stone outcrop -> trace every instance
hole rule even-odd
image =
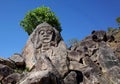
[[[11,74],[3,79],[2,82],[4,84],[16,84],[21,78],[21,74],[17,73],[12,73],[14,74]]]
[[[8,59],[0,58],[0,64],[6,65],[12,68],[15,68],[15,64],[10,60]]]
[[[25,66],[25,62],[21,55],[16,53],[14,55],[9,58],[9,61],[10,59],[13,63],[14,61],[14,64],[18,67],[24,67]]]
[[[20,54],[14,54],[14,55],[7,59],[1,58],[0,59],[0,84],[15,84],[22,78],[23,74],[21,74],[25,68],[25,62],[23,58],[22,58]]]
[[[114,35],[111,33],[100,30],[101,31],[94,31],[87,37],[74,45],[73,45],[68,49],[65,44],[59,32],[53,27],[47,23],[44,22],[36,27],[36,28],[30,36],[23,50],[22,54],[15,54],[9,58],[7,59],[0,58],[0,83],[3,84],[120,84],[120,59],[119,40],[116,38],[120,35],[117,34],[120,32],[112,32],[115,33]]]
[[[116,73],[116,69],[120,70],[120,60],[116,55],[109,44],[110,43],[109,40],[105,40],[102,38],[107,37],[104,35],[108,35],[106,33],[102,31],[97,31],[96,34],[94,30],[94,35],[98,36],[97,37],[96,39],[93,39],[93,34],[87,37],[81,41],[76,46],[75,44],[72,48],[71,46],[71,50],[77,53],[80,53],[82,57],[79,61],[79,63],[81,63],[85,66],[86,64],[87,68],[83,70],[85,71],[82,71],[84,79],[84,83],[82,84],[119,84],[120,82],[120,78],[119,80],[120,74],[116,74],[120,72],[118,70]],[[114,72],[114,74],[116,75],[112,76]],[[74,54],[73,56],[75,57]],[[83,69],[78,69],[81,70]],[[111,71],[112,69],[112,73]]]
[[[9,67],[5,65],[0,64],[0,80],[1,80],[14,72],[13,69],[12,69]]]

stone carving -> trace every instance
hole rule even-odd
[[[42,74],[42,71],[46,71],[50,72],[54,74],[59,78],[63,77],[65,73],[69,72],[68,71],[67,56],[67,48],[62,39],[60,34],[57,30],[47,23],[45,23],[45,22],[41,24],[36,27],[36,29],[35,29],[30,37],[29,41],[31,41],[33,47],[32,47],[33,54],[31,61],[32,63],[33,61],[33,67],[32,65],[31,71],[40,71]],[[27,59],[26,57],[23,58]],[[28,62],[28,61],[29,60],[25,61]]]
[[[58,71],[59,73],[60,71],[61,75],[67,71],[67,52],[66,48],[67,49],[63,41],[62,40],[60,33],[54,28],[50,25],[46,23],[41,23],[43,24],[38,25],[34,31],[32,35],[34,36],[31,38],[32,44],[33,42],[34,51],[34,55],[33,59],[35,64],[35,69],[46,70],[51,67],[55,67]],[[59,64],[59,68],[58,66]]]
[[[43,24],[38,25],[31,35],[30,34],[29,40],[28,40],[26,45],[24,49],[23,50],[22,55],[26,62],[26,66],[31,69],[36,62],[36,59],[40,59],[39,58],[40,55],[38,54],[41,54],[45,52],[47,53],[48,52],[52,52],[50,51],[54,48],[60,47],[58,48],[62,47],[61,48],[65,47],[66,49],[66,47],[63,41],[59,32],[54,28],[50,25],[46,23],[41,23]]]
[[[33,72],[34,73],[36,73],[36,71],[39,71],[39,73],[43,73],[42,75],[40,75],[39,79],[42,80],[45,76],[46,78],[47,74],[50,75],[50,74],[48,73],[52,73],[57,76],[57,78],[63,77],[66,72],[68,71],[67,62],[67,50],[66,46],[63,41],[59,32],[54,28],[48,24],[47,23],[43,23],[39,25],[38,25],[30,37],[29,41],[31,41],[32,45],[30,46],[34,46],[31,48],[35,50],[31,50],[33,51],[31,62],[33,62],[33,65],[31,69]],[[25,77],[23,81],[26,81],[27,82],[28,77]],[[44,73],[45,71],[49,72],[46,74],[45,75]],[[30,73],[28,74],[32,75],[32,73]],[[41,82],[39,81],[38,81],[39,83]],[[23,49],[26,50],[28,49]],[[26,56],[25,58],[27,59]],[[22,84],[24,84],[23,82]],[[34,78],[34,75],[33,76]]]
[[[39,56],[39,54],[47,52],[51,49],[53,48],[51,47],[57,47],[58,44],[61,39],[62,41],[62,39],[58,31],[50,25],[46,23],[41,23],[43,24],[38,25],[35,30],[33,34],[33,37],[31,39],[32,42],[35,50],[35,53],[34,53],[36,57],[36,59],[40,58],[36,56],[38,54]]]

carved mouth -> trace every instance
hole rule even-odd
[[[45,38],[42,40],[49,40],[49,38]]]

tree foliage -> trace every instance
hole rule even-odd
[[[120,18],[119,16],[116,20],[119,24],[120,22]]]
[[[28,34],[29,36],[31,34],[38,24],[45,22],[49,23],[50,25],[54,27],[60,32],[62,31],[61,26],[59,22],[57,17],[56,17],[54,12],[51,11],[49,7],[41,6],[43,7],[39,7],[28,12],[27,13],[24,18],[25,19],[21,20],[20,24],[23,28]]]
[[[119,16],[116,20],[118,24],[120,30],[120,18]]]
[[[117,16],[116,21],[118,25],[118,27],[117,28],[109,27],[108,28],[108,32],[110,32],[114,31],[119,28],[120,30],[120,17],[118,17]]]

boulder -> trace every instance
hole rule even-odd
[[[6,65],[4,65],[0,64],[0,81],[4,78],[6,77],[14,72],[15,71]]]
[[[112,84],[119,84],[120,82],[120,67],[115,66],[113,67],[112,68],[108,70],[109,71],[105,73],[106,77],[108,77]]]
[[[101,43],[100,46],[98,53],[97,53],[99,57],[99,62],[101,67],[104,72],[108,71],[110,69],[115,66],[116,66],[120,67],[120,61],[116,55],[115,55],[113,51],[110,47],[105,44],[107,43]]]
[[[11,60],[3,58],[0,58],[0,64],[6,65],[12,68],[15,68],[15,65]]]
[[[15,54],[9,58],[12,62],[14,62],[17,67],[24,67],[25,66],[25,62],[21,55],[16,53],[17,54]]]
[[[79,44],[72,46],[70,50],[71,53],[68,53],[69,63],[69,70],[77,70],[82,72],[83,73],[83,77],[84,81],[79,84],[114,84],[112,83],[117,84],[119,84],[119,75],[120,63],[120,59],[118,57],[119,55],[119,49],[115,50],[115,48],[114,47],[114,51],[112,47],[110,47],[109,42],[106,42],[103,38],[102,35],[103,37],[105,35],[105,31],[101,36],[102,37],[100,39],[99,37],[99,33],[102,34],[102,33],[98,32],[97,31],[98,36],[97,34],[98,38],[96,42],[92,37],[91,39],[91,35],[87,37],[81,41],[80,42]],[[80,55],[80,57],[76,57],[79,55]],[[111,75],[115,74],[114,75],[114,76]],[[66,77],[68,76],[67,74]],[[117,54],[118,56],[116,56]]]
[[[64,80],[65,84],[78,84],[77,82],[77,78],[76,80],[77,76],[76,72],[72,71],[64,78]]]
[[[105,42],[107,41],[107,35],[105,31],[101,30],[97,31],[92,31],[92,39],[96,42],[106,41]]]
[[[69,70],[74,70],[83,71],[87,70],[88,67],[90,69],[88,66],[75,61],[70,61]]]
[[[15,84],[20,80],[21,76],[19,73],[14,73],[12,74],[11,74],[6,77],[2,80],[2,84]]]
[[[21,82],[16,84],[62,84],[64,83],[60,80],[62,79],[57,78],[53,73],[51,73],[47,70],[43,71],[32,72],[28,74],[27,75],[27,76],[20,81]]]

